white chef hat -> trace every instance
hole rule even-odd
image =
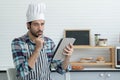
[[[45,16],[44,15],[46,7],[47,6],[43,3],[31,3],[33,4],[29,4],[28,9],[26,14],[27,20],[27,22],[30,22],[36,20],[45,20]]]

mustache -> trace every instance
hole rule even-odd
[[[37,32],[37,33],[41,32],[44,33],[42,32],[44,31],[40,30],[38,31]]]

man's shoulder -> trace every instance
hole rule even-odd
[[[20,42],[18,41],[22,42],[26,42],[26,37],[27,39],[26,35],[27,37],[26,33],[25,35],[23,35],[19,37],[14,38],[12,41],[13,42]]]

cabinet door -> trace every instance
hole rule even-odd
[[[106,72],[105,75],[106,75],[106,79],[104,80],[120,80],[120,72]]]
[[[70,75],[70,79],[73,80],[103,80],[100,75],[105,73],[103,72],[104,73],[100,72],[71,72]]]
[[[52,80],[64,80],[64,75],[62,75],[56,72],[52,72],[51,75]]]
[[[7,76],[6,72],[0,72],[0,80],[8,80],[7,77]]]
[[[120,80],[120,76],[119,78],[120,72],[72,72],[70,73],[70,77],[71,79],[69,80]]]

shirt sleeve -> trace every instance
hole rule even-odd
[[[14,39],[11,44],[12,53],[13,59],[17,72],[17,76],[22,77],[26,76],[32,69],[29,67],[28,63],[28,59],[26,55],[27,54],[27,50],[25,48],[25,43],[22,41],[18,39]]]
[[[51,68],[56,70],[58,73],[63,74],[71,70],[71,65],[70,64],[68,65],[66,70],[63,69],[62,64],[63,62],[60,60],[53,60],[51,63]]]

